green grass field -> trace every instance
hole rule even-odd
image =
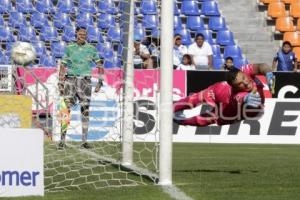
[[[300,146],[296,145],[246,145],[238,144],[182,144],[178,143],[174,145],[173,154],[173,181],[175,185],[193,199],[198,200],[283,200],[296,200],[300,199]],[[90,200],[99,199],[103,200],[107,199],[111,200],[118,199],[125,200],[172,199],[158,186],[154,185],[149,181],[144,181],[143,184],[137,184],[137,186],[132,186],[117,188],[105,188],[101,189],[81,188],[83,191],[55,192],[46,193],[45,197],[8,198],[10,199],[27,200],[51,199],[62,200]]]

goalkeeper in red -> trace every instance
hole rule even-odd
[[[200,126],[207,126],[211,124],[223,125],[227,124],[231,124],[241,120],[257,116],[263,112],[265,99],[263,89],[263,83],[255,75],[265,75],[268,83],[269,87],[273,86],[274,78],[270,68],[265,64],[249,64],[241,67],[240,69],[234,68],[228,72],[226,81],[216,83],[201,91],[193,94],[174,103],[174,110],[175,114],[174,121],[175,122],[181,125]],[[207,105],[212,109],[205,113],[189,118],[185,118],[183,114],[183,110],[194,108],[200,104]]]

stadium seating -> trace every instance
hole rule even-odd
[[[300,46],[300,33],[298,32],[285,32],[283,36],[283,40],[285,41],[289,41],[290,42],[292,46]]]
[[[54,56],[56,58],[61,58],[63,57],[66,45],[66,43],[62,41],[58,41],[60,42],[52,42],[51,45],[51,50],[52,56]]]
[[[191,30],[195,31],[200,30],[205,30],[206,28],[204,24],[204,23],[203,19],[199,16],[188,16],[187,19],[186,27]],[[174,26],[175,28],[177,27],[175,26]]]
[[[36,51],[36,55],[38,58],[42,56],[43,55],[45,55],[47,51],[46,52],[46,48],[44,42],[40,41],[35,41],[37,42],[33,42],[33,45]]]
[[[258,0],[262,3],[265,4],[269,4],[273,2],[279,2],[282,0]]]
[[[111,26],[115,26],[115,16],[110,14],[102,13],[99,15],[98,22],[98,27],[102,29],[107,29]]]
[[[56,29],[54,28],[56,27],[44,27],[46,26],[42,27],[40,35],[40,37],[42,41],[46,41],[50,42],[57,41],[59,40],[58,35],[58,33]]]
[[[4,23],[4,19],[2,15],[0,15],[0,26],[4,26],[5,24]]]
[[[48,55],[42,55],[39,60],[39,65],[47,67],[56,67],[56,63],[54,58],[52,56]]]
[[[233,61],[235,67],[239,68],[244,65],[249,63],[247,59],[243,58],[235,58]]]
[[[159,24],[157,15],[144,15],[142,22],[144,27],[147,29],[153,29],[158,27],[158,23]]]
[[[102,13],[115,14],[119,13],[118,12],[117,6],[116,8],[113,0],[106,0],[104,1],[99,1],[98,6],[98,11]]]
[[[182,27],[182,21],[180,16],[174,16],[174,29],[181,29]]]
[[[12,12],[12,4],[10,0],[0,0],[0,14],[9,13],[11,10]]]
[[[26,21],[24,16],[23,13],[17,12],[10,12],[8,24],[10,24],[8,25],[14,28],[18,28],[23,25],[26,25]]]
[[[276,18],[280,17],[284,17],[286,16],[285,5],[284,3],[280,2],[273,2],[269,4],[267,13],[269,17]]]
[[[108,68],[121,67],[121,61],[117,56],[113,56],[110,58],[106,58],[104,61],[104,68]]]
[[[212,62],[213,66],[215,70],[218,70],[222,69],[223,64],[224,66],[225,60],[221,57],[213,57]]]
[[[31,14],[30,22],[33,27],[37,29],[41,29],[44,25],[45,26],[49,27],[49,23],[47,17],[44,13],[36,12],[35,12]]]
[[[294,46],[293,51],[295,53],[298,63],[300,60],[300,47],[295,47]]]
[[[219,45],[211,45],[213,53],[213,57],[216,58],[222,58],[220,47]]]
[[[74,13],[75,11],[75,7],[73,1],[74,0],[59,0],[57,4],[57,11],[60,13]]]
[[[121,42],[121,30],[119,26],[113,26],[109,28],[107,32],[107,37],[109,41],[114,42]]]
[[[206,1],[202,2],[201,10],[201,14],[208,16],[220,16],[220,11],[219,13],[218,5],[216,1]]]
[[[99,31],[99,28],[89,27],[87,30],[87,41],[92,43],[103,42],[104,40],[100,29]]]
[[[79,13],[79,15],[77,15],[76,20],[76,26],[88,28],[88,27],[92,27],[94,26],[94,22],[93,17],[91,13]]]
[[[290,17],[280,17],[276,19],[275,29],[278,31],[283,32],[291,32],[295,31],[295,28],[293,23],[293,19]]]
[[[78,6],[79,12],[86,13],[90,13],[95,14],[97,13],[97,9],[95,7],[95,1],[93,0],[80,0]]]
[[[293,2],[290,6],[290,16],[294,17],[295,18],[299,18],[300,16],[300,1],[296,1],[298,2]]]
[[[291,4],[295,2],[299,2],[299,0],[280,0],[286,4]]]
[[[66,42],[70,42],[75,41],[75,27],[65,27],[63,31],[62,38],[62,40]]]
[[[28,42],[33,42],[37,40],[36,34],[34,29],[30,26],[28,26],[24,25],[20,27],[18,35],[18,40]]]
[[[241,58],[242,58],[242,51],[240,47],[236,45],[229,45],[225,47],[224,50],[224,58],[231,57],[234,59]]]
[[[141,5],[141,13],[145,15],[153,15],[157,14],[157,2],[153,0],[142,0]]]
[[[198,1],[192,0],[188,1],[182,1],[181,9],[181,13],[185,15],[193,15],[197,16],[201,14],[199,10],[199,8]]]
[[[16,9],[18,12],[27,13],[31,13],[35,10],[32,4],[32,1],[30,0],[16,0]]]
[[[183,29],[176,29],[174,32],[174,34],[180,34],[181,36],[181,38],[182,44],[186,45],[190,45],[192,42],[191,35],[189,30],[185,28],[181,28]]]
[[[180,16],[180,11],[176,2],[174,2],[174,15],[178,16],[179,14]]]
[[[3,65],[7,64],[10,64],[9,57],[6,55],[1,51],[0,52],[0,64],[5,64]]]
[[[14,38],[11,30],[10,27],[4,26],[5,27],[0,27],[0,41],[10,42],[14,42],[15,40],[15,38]]]
[[[98,45],[96,47],[98,51],[100,58],[108,59],[112,57],[113,57],[113,53],[112,44],[109,42],[105,42],[101,43],[98,43]]]
[[[35,1],[35,7],[38,12],[47,13],[54,14],[55,12],[55,10],[53,4],[51,0],[39,0]]]
[[[235,44],[233,34],[231,31],[227,30],[221,30],[219,31],[218,31],[216,39],[216,43],[223,46],[229,45],[233,45]]]
[[[140,23],[136,25],[134,29],[134,38],[136,38],[140,40],[141,41],[143,41],[145,39],[146,33],[144,28],[141,23]]]
[[[298,18],[296,28],[297,31],[300,31],[300,18]]]
[[[210,16],[208,25],[209,29],[210,29],[214,31],[225,30],[227,30],[227,28],[224,17],[211,17]]]
[[[54,27],[56,27],[58,29],[62,29],[67,26],[72,26],[70,17],[69,16],[67,13],[58,13],[54,15],[54,17],[53,21]]]

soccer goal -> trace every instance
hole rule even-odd
[[[172,60],[173,42],[173,1],[169,0],[159,1],[144,1],[122,0],[119,1],[76,1],[69,7],[60,0],[53,4],[54,10],[50,7],[47,12],[36,11],[28,15],[33,29],[39,41],[31,43],[36,49],[37,59],[31,67],[15,66],[17,73],[16,87],[19,95],[31,96],[33,101],[32,109],[33,117],[33,126],[45,130],[44,160],[45,192],[93,189],[151,184],[172,185],[172,100],[173,66]],[[74,93],[75,102],[70,108],[70,113],[66,106],[66,95],[59,92],[59,72],[65,61],[66,53],[65,49],[77,42],[76,31],[77,26],[86,28],[86,43],[90,49],[98,52],[96,57],[86,62],[97,61],[98,55],[105,69],[103,84],[99,92],[94,92],[99,80],[98,71],[95,62],[91,71],[90,82],[92,89],[92,93],[90,97],[88,115],[82,115],[83,105]],[[82,146],[84,121],[88,123],[88,132],[85,136],[89,147]],[[64,137],[65,145],[61,149],[59,144],[62,139],[62,130],[66,132]],[[34,22],[46,16],[44,24],[40,26]],[[86,85],[78,84],[76,89],[85,90]],[[78,53],[76,58],[80,59],[82,54]],[[66,81],[61,87],[66,87]],[[76,50],[80,51],[81,45]]]

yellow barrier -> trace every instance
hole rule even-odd
[[[15,95],[0,95],[0,116],[3,118],[9,119],[11,115],[11,117],[13,121],[16,117],[20,121],[20,123],[14,122],[11,123],[18,124],[19,128],[32,128],[32,101],[31,97],[27,96]]]

